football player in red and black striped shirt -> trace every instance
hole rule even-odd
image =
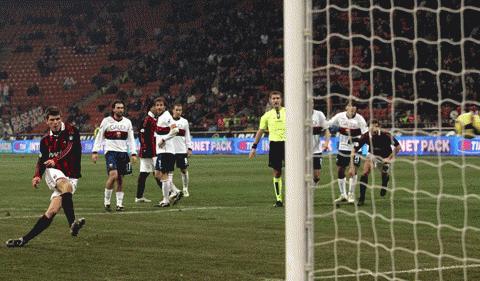
[[[6,242],[7,247],[22,247],[48,227],[59,210],[63,207],[69,226],[71,235],[75,237],[85,223],[85,219],[82,218],[76,221],[72,198],[72,194],[75,192],[78,180],[81,176],[81,144],[78,129],[61,121],[60,110],[53,106],[46,109],[45,116],[47,125],[50,129],[48,134],[43,137],[40,142],[40,156],[38,160],[34,176],[32,180],[32,187],[37,188],[41,180],[42,175],[45,174],[45,179],[48,187],[53,191],[49,207],[44,214],[37,222],[31,231],[24,236],[18,239],[11,239]]]
[[[389,178],[390,163],[394,160],[396,154],[400,151],[401,147],[396,138],[389,133],[382,130],[378,121],[379,120],[372,120],[370,128],[368,133],[363,134],[358,143],[355,143],[352,152],[350,169],[349,173],[353,174],[353,158],[356,152],[358,152],[366,143],[369,147],[369,150],[366,161],[364,163],[363,170],[363,174],[360,179],[360,194],[357,205],[360,206],[364,204],[369,174],[372,168],[381,168],[382,182],[382,187],[380,191],[381,197],[385,196],[387,189]]]
[[[146,180],[150,173],[155,173],[156,153],[156,145],[155,132],[157,125],[157,116],[160,111],[159,108],[163,100],[156,98],[149,107],[149,111],[143,121],[139,131],[140,149],[139,153],[140,161],[140,171],[137,182],[137,192],[135,200],[136,203],[148,203],[152,201],[144,197],[144,193]],[[159,179],[155,178],[158,186],[162,189],[162,184]]]

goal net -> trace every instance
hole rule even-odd
[[[333,132],[329,152],[324,153],[320,181],[316,186],[311,181],[312,169],[312,149],[307,147],[305,166],[305,184],[309,191],[307,196],[308,210],[305,221],[306,237],[305,269],[309,280],[480,280],[480,138],[464,139],[453,133],[454,119],[470,105],[480,106],[480,1],[474,0],[305,0],[306,13],[305,40],[307,62],[304,73],[312,88],[306,87],[307,105],[323,111],[328,119],[345,109],[346,99],[353,99],[358,103],[357,111],[368,123],[376,118],[383,127],[399,140],[402,149],[391,166],[387,193],[383,198],[379,195],[382,182],[379,169],[373,169],[369,177],[365,205],[347,204],[336,206],[332,203],[339,195],[336,164],[337,140]],[[359,179],[363,172],[364,157],[357,174]],[[286,104],[289,115],[294,109],[289,107],[286,88]],[[288,259],[289,253],[287,231],[287,277],[289,269]],[[294,203],[287,198],[287,206]],[[289,172],[287,163],[287,189]],[[359,191],[357,179],[356,197]],[[310,143],[306,138],[304,144]]]

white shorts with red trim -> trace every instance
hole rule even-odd
[[[53,192],[51,196],[51,200],[53,198],[61,195],[61,192],[56,188],[57,182],[58,180],[62,179],[66,179],[71,183],[72,187],[72,194],[74,194],[76,190],[78,181],[78,179],[72,178],[67,177],[62,171],[54,168],[47,168],[45,172],[45,179],[46,183],[50,190],[54,191]]]
[[[152,157],[154,158],[140,158],[140,172],[144,172],[151,173],[155,171],[155,165],[157,157]]]

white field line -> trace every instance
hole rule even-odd
[[[480,267],[480,264],[469,264],[465,265],[458,265],[448,266],[429,268],[414,269],[406,270],[401,270],[395,271],[396,274],[409,273],[425,272],[436,271],[440,271],[458,269],[469,268],[473,268]],[[373,273],[362,272],[364,273],[352,274],[335,275],[323,276],[317,276],[313,279],[326,279],[345,278],[349,278],[358,276],[362,276],[389,275],[393,274],[393,270],[388,272],[380,272],[376,274],[372,272]],[[328,271],[334,271],[332,270],[334,269],[330,270]]]
[[[84,212],[78,213],[77,211],[77,216],[89,216],[106,215],[110,216],[115,215],[120,215],[143,214],[155,214],[169,212],[198,211],[208,210],[231,209],[243,209],[248,207],[229,207],[214,206],[210,207],[204,207],[178,208],[159,208],[155,210],[133,211],[128,211],[118,212],[114,211],[110,212],[102,211],[104,212],[90,212],[82,213]],[[8,216],[0,217],[0,220],[20,219],[37,218],[43,214],[40,213],[36,215],[18,216]]]

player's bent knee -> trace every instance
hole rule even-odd
[[[66,179],[59,179],[56,183],[56,187],[61,193],[72,192],[73,192],[73,188],[70,182]]]

